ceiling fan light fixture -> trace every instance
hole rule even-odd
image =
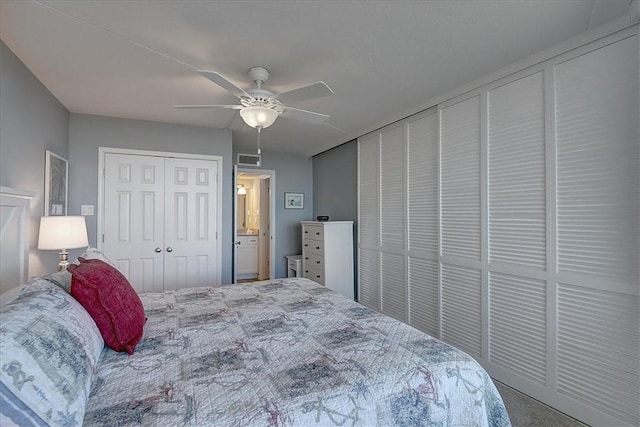
[[[276,110],[260,106],[252,106],[250,107],[245,107],[240,110],[240,114],[245,123],[253,128],[257,127],[266,128],[272,125],[275,121],[279,114]]]

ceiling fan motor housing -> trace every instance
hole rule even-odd
[[[246,92],[253,98],[241,98],[241,104],[246,107],[251,107],[258,106],[267,108],[275,110],[279,113],[282,113],[284,110],[279,100],[275,98],[273,93],[267,90],[254,88],[255,89],[250,89]]]

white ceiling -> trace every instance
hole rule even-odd
[[[292,106],[331,115],[324,125],[307,124],[282,117],[262,133],[262,149],[311,155],[350,140],[402,116],[418,111],[427,101],[561,41],[626,14],[630,0],[502,1],[99,1],[50,1],[0,0],[0,37],[70,112],[233,129],[235,149],[253,151],[256,139],[255,130],[244,125],[234,110],[179,110],[171,107],[177,104],[234,104],[238,99],[198,74],[195,69],[218,71],[245,89],[252,87],[246,73],[252,66],[264,66],[272,75],[264,87],[276,93],[321,80],[332,88],[336,95],[303,102]]]

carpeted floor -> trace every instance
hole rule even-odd
[[[494,380],[494,381],[506,407],[513,427],[585,427],[586,425],[540,402],[505,385]]]

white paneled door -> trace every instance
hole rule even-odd
[[[103,252],[113,261],[138,292],[157,291],[195,286],[217,285],[219,274],[219,257],[217,239],[218,209],[218,161],[113,153],[106,153],[104,163],[104,181]]]

